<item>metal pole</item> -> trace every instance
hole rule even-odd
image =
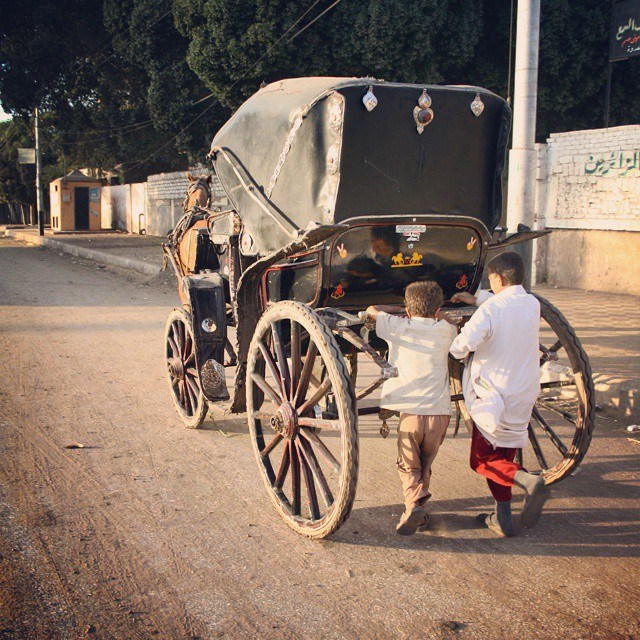
[[[38,234],[42,237],[44,234],[44,199],[41,176],[41,172],[42,168],[41,163],[41,157],[39,133],[39,111],[37,106],[35,109],[35,144],[36,166],[36,184],[37,206],[37,212]]]
[[[540,15],[540,0],[518,0],[513,112],[513,126],[512,147],[509,154],[508,193],[507,210],[507,224],[511,232],[515,232],[520,223],[533,228],[535,204],[537,156],[535,146],[537,95],[539,35]],[[527,270],[528,278],[526,284],[530,285],[534,280],[531,242],[519,244]]]
[[[608,64],[606,86],[605,100],[604,119],[604,128],[608,128],[610,119],[610,96],[611,92],[612,72],[612,62],[609,61]]]

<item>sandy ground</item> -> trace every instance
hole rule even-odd
[[[629,440],[622,424],[601,416],[591,449],[578,474],[556,487],[542,523],[517,538],[501,540],[474,526],[473,515],[489,506],[485,483],[467,468],[468,437],[447,438],[433,471],[433,530],[407,539],[394,534],[400,500],[393,439],[381,440],[374,420],[360,424],[361,465],[357,500],[349,521],[328,541],[314,542],[298,537],[279,520],[264,492],[243,421],[207,424],[199,431],[182,430],[169,397],[163,370],[163,328],[166,315],[179,299],[173,287],[0,238],[0,639],[275,638],[640,638],[640,480],[640,443]],[[73,442],[85,445],[83,449],[67,449]]]

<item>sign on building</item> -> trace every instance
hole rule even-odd
[[[36,160],[35,155],[35,148],[18,148],[18,160],[19,164],[35,164]]]
[[[613,62],[640,55],[640,0],[624,0],[613,5],[613,11],[611,27],[609,60]]]

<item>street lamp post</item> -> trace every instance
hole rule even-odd
[[[44,198],[41,174],[42,169],[40,143],[39,130],[39,112],[38,107],[35,107],[34,115],[35,123],[35,149],[36,171],[36,196],[38,232],[40,236],[44,236]]]
[[[535,146],[540,12],[540,0],[518,0],[513,112],[513,124],[512,147],[509,154],[507,215],[507,225],[511,231],[516,231],[519,224],[534,227],[535,187],[537,157]],[[527,270],[529,284],[531,284],[533,266],[531,242],[519,245]]]

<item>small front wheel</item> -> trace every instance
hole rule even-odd
[[[206,418],[208,407],[207,401],[201,389],[197,370],[194,335],[190,315],[182,309],[174,309],[170,314],[166,322],[165,333],[166,342],[165,349],[166,370],[172,399],[183,425],[187,428],[195,429],[200,427]]]
[[[264,314],[257,325],[249,350],[247,372],[247,413],[251,438],[259,468],[269,495],[281,517],[298,533],[316,539],[324,538],[336,531],[349,515],[355,497],[358,468],[357,412],[352,382],[343,357],[331,331],[314,311],[297,302],[283,301],[272,306]]]

